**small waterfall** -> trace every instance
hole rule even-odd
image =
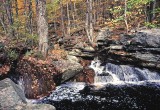
[[[156,72],[151,72],[150,70],[146,69],[142,69],[134,67],[132,67],[128,65],[117,65],[110,63],[105,64],[107,65],[101,65],[101,64],[100,60],[96,60],[91,62],[90,68],[94,69],[95,73],[94,83],[117,83],[115,84],[122,82],[120,83],[125,82],[133,83],[141,81],[160,81],[160,73]]]
[[[140,110],[144,109],[149,110],[159,110],[160,97],[160,75],[156,72],[152,72],[147,69],[142,69],[134,67],[127,65],[116,65],[111,63],[107,63],[103,66],[100,60],[95,60],[91,62],[90,68],[93,68],[96,74],[95,75],[95,80],[94,78],[95,83],[94,85],[90,85],[82,82],[68,82],[59,86],[57,86],[55,90],[48,96],[34,103],[40,103],[51,104],[55,106],[57,110],[91,110],[106,110],[106,108],[109,110],[118,110],[116,109],[125,110],[134,110],[132,109]],[[159,81],[159,82],[149,82],[152,80]],[[154,108],[157,107],[158,109]]]

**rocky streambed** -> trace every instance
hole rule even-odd
[[[73,49],[66,54],[62,52],[64,59],[62,59],[56,54],[61,60],[56,60],[51,56],[47,62],[38,61],[34,58],[26,58],[22,56],[18,61],[12,61],[16,65],[12,67],[13,63],[8,64],[5,51],[2,46],[0,49],[0,69],[3,70],[4,66],[9,67],[4,71],[0,71],[1,79],[8,77],[17,83],[21,85],[22,90],[18,89],[18,93],[23,94],[12,98],[14,99],[20,96],[20,104],[17,105],[13,104],[14,107],[19,107],[23,109],[29,107],[24,97],[24,95],[28,98],[38,98],[45,97],[42,99],[35,102],[41,104],[50,104],[55,106],[59,110],[83,110],[81,109],[88,110],[124,109],[122,110],[135,109],[139,110],[144,109],[149,110],[153,109],[155,110],[159,110],[160,98],[160,86],[159,82],[160,60],[160,29],[142,30],[128,35],[120,34],[114,34],[107,28],[103,28],[99,33],[97,37],[97,48],[95,49],[91,47],[84,47],[79,44],[76,44]],[[3,95],[1,95],[2,103],[2,107],[8,107],[4,99],[8,96],[3,97]],[[7,79],[3,82],[11,83],[10,87],[11,86],[17,87],[17,85]],[[1,89],[2,87],[0,94],[4,93],[5,88],[3,88],[6,83],[1,83]],[[93,82],[98,82],[98,85],[94,86]],[[8,91],[16,91],[17,95],[17,89],[11,90]],[[96,63],[91,62],[91,60],[95,61]],[[78,82],[85,82],[83,83],[76,83]],[[90,68],[88,66],[91,64]],[[83,60],[88,59],[90,60]]]

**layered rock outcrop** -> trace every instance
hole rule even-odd
[[[126,35],[123,34],[115,38],[115,36],[110,34],[107,29],[105,31],[101,31],[98,37],[97,38],[97,44],[99,48],[99,51],[102,57],[101,58],[106,60],[110,62],[119,63],[124,63],[128,64],[133,65],[150,68],[156,69],[160,70],[160,29],[154,29],[142,30],[135,33],[134,34]],[[109,33],[107,34],[101,34],[103,33]]]

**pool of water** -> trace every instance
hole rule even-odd
[[[46,97],[36,103],[43,103],[50,104],[55,106],[57,110],[160,110],[160,82],[139,82],[138,84],[126,83],[122,82],[120,85],[110,83],[101,85],[86,85],[83,83],[70,83],[64,84],[56,88],[56,89],[50,96]]]

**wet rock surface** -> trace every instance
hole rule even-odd
[[[118,63],[124,63],[138,66],[156,69],[159,70],[160,70],[159,66],[160,62],[160,29],[145,29],[147,30],[142,30],[134,34],[128,35],[123,35],[123,34],[115,39],[115,37],[111,35],[103,35],[103,36],[101,40],[97,40],[97,44],[99,48],[100,53],[102,60],[107,60],[111,62]],[[100,44],[98,43],[102,41],[107,43],[105,44]],[[107,32],[110,30],[106,30],[105,34]]]

